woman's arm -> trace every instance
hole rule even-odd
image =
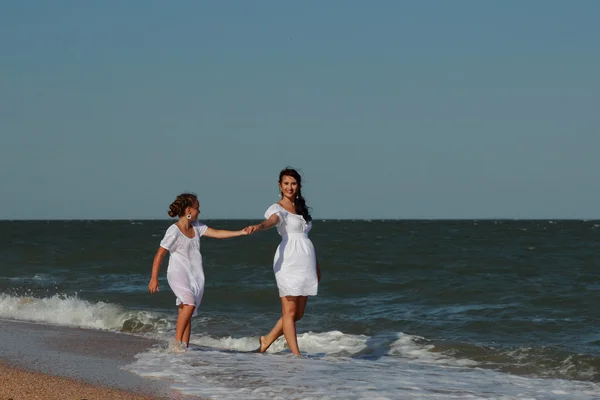
[[[153,295],[158,289],[159,284],[158,277],[160,266],[164,257],[168,250],[162,247],[159,247],[154,258],[152,268],[151,279],[148,286],[149,292]]]
[[[208,226],[203,236],[219,239],[225,239],[249,234],[244,230],[234,231],[213,229],[209,227]]]
[[[249,226],[250,227],[245,228],[245,231],[249,234],[251,234],[261,230],[266,230],[271,228],[276,225],[279,221],[279,217],[277,214],[273,214],[267,219],[258,224]]]

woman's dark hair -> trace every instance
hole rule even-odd
[[[295,204],[296,213],[303,216],[303,217],[308,224],[312,219],[309,210],[310,209],[306,204],[306,202],[302,195],[301,188],[302,190],[302,182],[300,174],[293,168],[287,167],[280,172],[279,177],[279,183],[281,183],[283,177],[286,176],[293,177],[297,182],[297,190]]]
[[[169,207],[168,215],[171,217],[180,217],[185,215],[185,211],[187,207],[192,207],[198,204],[198,200],[195,194],[188,193],[184,193],[179,195],[176,199]]]

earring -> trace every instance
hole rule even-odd
[[[191,218],[191,214],[187,214],[186,217],[189,221]]]

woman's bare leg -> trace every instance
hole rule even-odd
[[[281,298],[282,302],[282,321],[283,333],[289,348],[292,353],[298,356],[301,355],[298,348],[296,331],[295,318],[297,307],[297,296],[287,296]]]
[[[283,334],[282,322],[282,318],[279,318],[275,325],[267,336],[260,336],[260,347],[259,352],[264,353],[271,345],[271,344]]]
[[[296,314],[295,318],[296,322],[303,318],[308,298],[308,296],[298,296],[297,299],[297,307]]]
[[[276,323],[270,333],[266,336],[260,336],[260,347],[259,352],[265,352],[270,347],[272,343],[280,337],[284,333],[283,328],[283,317],[281,317]],[[299,296],[295,297],[296,301],[296,308],[294,316],[294,321],[299,321],[303,317],[305,309],[307,302],[308,296]],[[282,315],[283,313],[285,297],[282,297]],[[297,339],[296,341],[296,348],[297,346]],[[294,329],[295,332],[295,326]],[[289,347],[289,341],[288,344]]]

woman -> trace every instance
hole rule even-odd
[[[278,233],[282,236],[282,240],[275,254],[274,261],[274,270],[282,306],[282,315],[268,335],[260,337],[260,352],[265,352],[277,338],[283,334],[292,353],[296,356],[300,356],[297,340],[296,329],[296,322],[302,318],[306,305],[308,296],[316,296],[321,275],[313,245],[307,235],[312,226],[312,218],[301,192],[302,184],[300,175],[295,169],[287,168],[279,173],[279,185],[281,200],[269,207],[265,214],[265,221],[259,224],[247,227],[246,230],[249,234],[277,226]]]

